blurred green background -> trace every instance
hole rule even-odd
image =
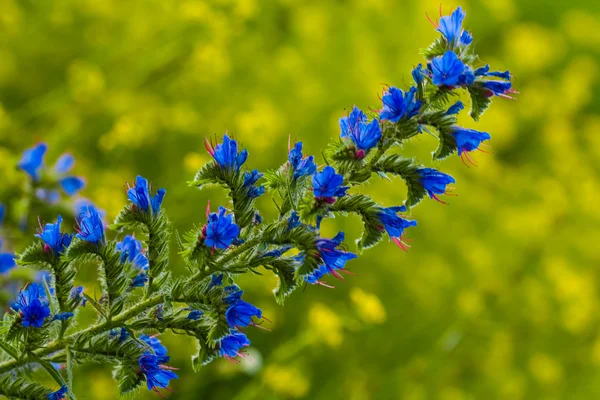
[[[335,290],[311,286],[294,294],[283,308],[276,305],[270,293],[276,278],[248,277],[242,281],[248,300],[260,306],[273,322],[271,333],[250,329],[251,356],[239,366],[220,359],[195,375],[189,362],[196,345],[183,337],[163,336],[182,378],[173,382],[171,399],[556,399],[587,399],[600,397],[599,271],[600,255],[600,99],[597,81],[600,58],[600,7],[595,0],[462,0],[481,60],[497,70],[511,69],[519,94],[517,102],[497,98],[476,128],[491,132],[494,154],[478,154],[479,168],[466,168],[456,156],[439,164],[430,162],[436,140],[423,134],[406,147],[406,152],[456,177],[458,195],[449,206],[426,200],[411,212],[420,225],[409,231],[413,247],[407,255],[387,241],[348,265],[358,275],[335,283]],[[68,150],[77,157],[77,173],[88,177],[85,193],[113,218],[125,202],[124,183],[139,173],[168,190],[165,206],[177,230],[189,229],[193,221],[202,221],[207,200],[219,204],[226,200],[220,190],[197,191],[184,184],[208,158],[202,146],[203,137],[229,131],[250,150],[249,167],[264,169],[278,167],[286,158],[288,133],[304,142],[308,151],[315,154],[338,132],[337,119],[353,105],[374,107],[383,85],[409,86],[411,67],[422,61],[417,53],[437,36],[424,14],[437,15],[438,1],[362,0],[313,1],[209,0],[164,1],[68,0],[54,1],[2,0],[0,16],[0,164],[6,182],[25,178],[13,168],[22,150],[42,140],[50,144],[49,160]],[[115,399],[117,391],[108,368],[95,365],[77,369],[75,392],[81,399]],[[406,196],[403,182],[385,183],[375,179],[368,191],[386,206],[401,204]],[[326,233],[345,230],[351,240],[359,235],[357,218],[327,222]],[[267,195],[259,202],[265,216],[273,215]],[[445,12],[460,3],[443,2]],[[477,126],[464,115],[464,126]],[[156,398],[144,390],[139,398]]]

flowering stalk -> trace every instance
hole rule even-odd
[[[455,181],[451,176],[402,155],[400,144],[425,132],[438,137],[439,145],[433,156],[436,160],[457,153],[467,165],[476,164],[472,155],[491,135],[457,126],[457,115],[465,106],[450,99],[462,90],[471,96],[471,116],[476,120],[490,104],[492,96],[508,97],[512,92],[509,72],[490,72],[488,66],[475,69],[472,65],[477,58],[471,45],[473,37],[461,27],[465,15],[460,7],[449,16],[443,16],[435,26],[442,35],[424,54],[428,63],[413,70],[414,85],[406,90],[388,86],[381,97],[381,109],[365,113],[356,107],[340,121],[340,137],[323,152],[327,166],[318,168],[313,156],[305,156],[301,142],[289,143],[287,159],[277,170],[262,172],[244,169],[249,153],[227,134],[220,143],[206,142],[206,149],[214,159],[201,168],[189,185],[198,188],[217,184],[228,191],[232,207],[206,208],[206,219],[182,235],[176,235],[179,253],[190,274],[173,278],[169,272],[170,223],[162,204],[166,190],[153,191],[147,179],[139,176],[127,190],[128,203],[107,231],[98,210],[88,206],[77,220],[77,234],[61,233],[61,218],[40,228],[36,242],[19,254],[18,264],[51,270],[50,278],[41,284],[31,283],[16,298],[0,339],[0,394],[15,398],[42,399],[74,398],[70,381],[72,366],[93,359],[113,364],[120,394],[129,394],[144,386],[160,394],[177,375],[165,348],[153,334],[169,331],[194,337],[198,345],[191,362],[195,370],[219,357],[230,359],[245,356],[244,348],[250,345],[248,327],[267,329],[262,325],[269,320],[248,300],[234,278],[239,274],[269,270],[280,279],[273,293],[279,305],[296,289],[308,284],[332,287],[332,277],[341,281],[357,254],[347,251],[343,231],[331,238],[322,236],[319,229],[324,219],[353,212],[361,218],[365,229],[357,244],[358,253],[387,237],[404,251],[410,247],[404,239],[405,231],[418,223],[405,215],[426,196],[443,204]],[[384,206],[360,192],[360,184],[367,183],[374,174],[385,179],[390,175],[401,177],[409,188],[406,201]],[[99,265],[101,297],[92,297],[73,284],[78,268],[91,262]],[[59,385],[54,391],[23,379],[14,381],[13,375],[26,365],[43,367]],[[264,222],[255,206],[256,198],[269,192],[280,215],[274,222]],[[97,322],[85,329],[70,323],[86,303],[97,311]],[[52,368],[50,363],[65,364],[68,379]],[[38,170],[29,164],[26,170],[34,176]],[[140,240],[131,233],[141,233]]]

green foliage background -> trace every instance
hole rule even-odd
[[[588,399],[600,396],[599,272],[600,256],[600,124],[598,76],[600,40],[600,9],[593,0],[515,0],[461,1],[481,59],[499,70],[512,70],[519,101],[497,99],[477,128],[491,132],[494,154],[477,154],[480,167],[467,169],[456,156],[438,166],[458,179],[457,194],[449,207],[427,200],[412,211],[420,226],[410,230],[413,248],[407,255],[389,242],[368,251],[348,267],[358,275],[336,283],[335,291],[313,286],[294,294],[283,309],[275,304],[270,291],[276,281],[270,277],[249,277],[244,281],[247,299],[259,305],[273,322],[271,333],[250,329],[253,345],[249,359],[238,366],[221,359],[194,375],[191,366],[192,342],[182,337],[163,337],[182,378],[174,382],[172,399],[481,399]],[[250,150],[249,166],[262,169],[275,168],[285,160],[288,134],[305,142],[308,151],[315,154],[338,132],[337,121],[354,103],[362,108],[376,106],[383,84],[409,85],[411,68],[421,60],[417,53],[437,36],[424,14],[437,15],[438,1],[365,0],[311,1],[283,0],[197,0],[165,1],[67,0],[57,1],[3,0],[0,15],[0,167],[8,184],[25,178],[14,167],[21,151],[40,139],[50,144],[49,160],[66,150],[77,156],[77,171],[88,178],[85,193],[113,218],[125,202],[123,184],[139,173],[168,190],[165,206],[180,232],[202,220],[208,198],[214,206],[226,200],[218,189],[200,192],[184,185],[208,158],[202,144],[204,137],[229,131]],[[114,399],[117,393],[108,368],[95,365],[77,369],[75,392],[82,399]],[[393,189],[377,181],[367,190],[389,207],[403,202],[406,189],[399,180]],[[435,147],[435,140],[424,133],[406,147],[427,161]],[[327,233],[345,230],[352,239],[358,237],[358,219],[328,221]],[[95,271],[82,271],[77,278],[91,288]],[[272,206],[269,198],[263,198],[263,211]],[[443,2],[444,12],[459,3]],[[475,127],[465,114],[464,125]],[[155,398],[149,392],[139,398]]]

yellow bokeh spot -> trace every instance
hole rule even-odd
[[[257,99],[251,105],[249,110],[239,113],[235,119],[237,131],[236,137],[241,140],[242,143],[247,142],[259,150],[264,150],[270,147],[273,143],[273,138],[282,133],[283,119],[273,104],[268,99]]]
[[[263,378],[266,385],[279,395],[295,398],[304,397],[308,392],[310,388],[310,381],[304,376],[300,370],[294,367],[278,365],[270,365],[264,369]]]
[[[529,23],[515,26],[508,34],[506,41],[508,55],[513,63],[525,70],[529,70],[538,71],[550,66],[562,56],[564,52],[564,42],[561,36],[557,33],[544,28],[538,25]]]
[[[534,377],[542,384],[553,384],[558,383],[562,380],[563,372],[561,365],[556,360],[545,354],[540,353],[533,356],[529,361],[529,368]]]
[[[185,155],[184,160],[184,164],[186,171],[190,173],[194,173],[198,171],[209,159],[205,155],[195,152],[190,152]]]
[[[332,347],[337,347],[343,342],[342,322],[336,313],[328,307],[320,303],[314,304],[309,312],[309,319],[311,326],[311,332],[315,337],[316,340],[321,341]]]
[[[480,294],[473,290],[465,290],[460,293],[457,299],[457,303],[459,308],[461,312],[468,316],[473,316],[479,314],[483,310],[484,306],[483,301]]]
[[[570,39],[578,43],[591,46],[596,46],[600,45],[600,20],[589,12],[581,10],[569,10],[562,16],[561,23],[563,29],[567,34]]]
[[[74,99],[78,102],[86,102],[102,94],[105,88],[105,80],[103,72],[98,66],[84,61],[78,60],[71,63],[68,70],[69,88]]]
[[[356,308],[359,315],[366,323],[380,324],[386,321],[386,312],[384,307],[379,298],[374,294],[366,292],[359,288],[353,288],[351,291],[350,296]]]

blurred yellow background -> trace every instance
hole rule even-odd
[[[497,98],[477,125],[463,115],[461,124],[490,132],[494,154],[477,154],[479,168],[466,168],[456,156],[439,164],[430,162],[436,140],[423,134],[406,146],[406,153],[457,178],[457,195],[448,206],[426,200],[411,212],[420,225],[409,231],[413,248],[406,254],[387,241],[347,265],[357,275],[335,283],[335,291],[313,286],[296,292],[283,308],[276,305],[270,293],[276,278],[248,277],[242,281],[247,299],[260,306],[272,322],[272,333],[250,328],[251,356],[239,366],[220,359],[195,375],[190,364],[193,342],[179,336],[162,336],[180,372],[171,399],[445,399],[588,399],[600,397],[599,271],[600,257],[600,106],[598,79],[600,56],[600,7],[595,0],[486,0],[460,2],[467,12],[466,27],[472,31],[482,62],[514,74],[514,86],[521,92],[516,102]],[[124,183],[140,173],[168,191],[164,206],[180,232],[202,220],[208,198],[216,205],[226,200],[221,190],[196,191],[185,184],[208,158],[202,144],[204,137],[230,131],[250,152],[248,167],[263,169],[275,168],[286,160],[288,133],[304,142],[307,150],[318,157],[321,148],[338,133],[337,121],[354,103],[363,109],[376,105],[383,85],[410,86],[410,69],[422,61],[417,52],[437,36],[424,14],[437,14],[438,1],[364,0],[204,0],[165,1],[67,0],[49,2],[1,0],[0,23],[0,167],[10,172],[3,180],[23,179],[13,168],[21,150],[42,139],[50,144],[49,160],[68,150],[77,157],[77,172],[87,177],[85,196],[91,198],[113,218],[125,202]],[[117,391],[108,366],[89,365],[75,371],[75,392],[80,399],[115,399]],[[406,195],[401,180],[390,184],[374,179],[368,193],[387,206],[402,204]],[[359,236],[358,219],[327,221],[326,233],[345,230],[350,240]],[[258,202],[267,218],[272,204],[266,195]],[[446,12],[459,2],[442,2]],[[156,398],[144,389],[139,398]],[[173,268],[183,268],[174,258]]]

